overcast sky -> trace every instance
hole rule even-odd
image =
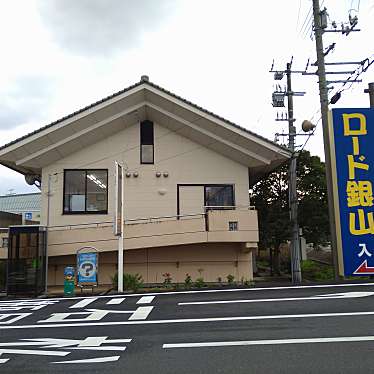
[[[274,59],[276,69],[283,69],[293,55],[293,69],[304,70],[308,59],[315,62],[315,42],[312,38],[312,0],[43,0],[5,0],[0,3],[0,44],[1,48],[0,75],[0,146],[140,80],[140,75],[147,74],[153,82],[199,105],[272,140],[276,132],[286,131],[286,123],[273,121],[278,111],[271,106],[271,95],[274,88],[273,75],[268,72]],[[327,61],[361,61],[374,55],[374,0],[320,0],[327,8],[331,22],[335,20],[339,28],[342,21],[347,22],[349,14],[358,16],[360,32],[352,33],[347,37],[337,33],[324,34],[325,47],[335,41],[336,49],[328,54]],[[317,79],[313,76],[293,75],[293,90],[306,92],[306,96],[294,98],[296,125],[299,131],[303,118],[318,122],[320,117]],[[374,82],[374,65],[360,77],[364,80],[342,93],[342,98],[334,107],[367,107],[369,99],[363,92],[369,82]],[[23,176],[0,166],[0,195],[12,190],[17,193],[37,191],[25,184]],[[313,153],[323,157],[322,129],[319,121],[316,133],[305,147]],[[344,66],[333,70],[350,70],[356,66]],[[296,143],[302,145],[307,138],[300,136]],[[333,84],[332,95],[341,85]]]

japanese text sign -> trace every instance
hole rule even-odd
[[[332,109],[332,118],[333,140],[332,144],[333,176],[334,184],[336,225],[337,231],[338,245],[344,270],[341,275],[349,276],[354,275],[367,275],[374,274],[374,223],[373,210],[374,202],[373,196],[374,174],[374,109]]]

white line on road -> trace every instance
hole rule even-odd
[[[124,298],[114,298],[108,301],[106,304],[111,305],[117,305],[122,303],[126,298],[122,297]]]
[[[148,320],[138,320],[111,322],[78,323],[69,323],[38,325],[0,326],[0,330],[15,329],[53,328],[80,327],[116,326],[117,325],[136,325],[159,324],[188,323],[222,322],[228,321],[232,322],[252,320],[267,320],[280,319],[303,318],[313,318],[340,317],[363,316],[374,316],[374,311],[369,312],[354,312],[332,313],[299,314],[289,315],[276,315],[254,316],[228,317],[205,318],[187,319]]]
[[[148,293],[126,294],[112,295],[96,296],[97,299],[101,298],[128,297],[150,296],[175,295],[185,294],[204,293],[234,292],[262,291],[271,290],[303,289],[318,288],[328,288],[347,287],[370,286],[374,288],[374,282],[372,283],[358,283],[338,284],[316,285],[294,286],[265,287],[258,287],[234,289],[221,289],[209,290],[187,291],[178,291],[162,292]],[[41,300],[49,300],[53,301],[60,300],[76,300],[83,299],[92,298],[91,296],[87,297],[79,297],[65,298],[67,297],[44,299],[38,299]],[[17,300],[20,301],[31,300],[29,299]]]
[[[17,349],[0,349],[0,355],[5,353],[12,354],[32,355],[36,355],[55,356],[65,356],[69,354],[70,354],[70,352],[56,351],[33,350]]]
[[[316,300],[342,299],[353,298],[358,298],[372,296],[374,295],[374,292],[348,292],[346,293],[330,294],[313,296],[307,297],[279,298],[259,299],[248,299],[226,300],[205,301],[193,302],[181,302],[177,305],[199,305],[220,304],[243,303],[249,303],[272,302],[297,301]]]
[[[148,304],[152,302],[155,297],[156,296],[144,296],[140,298],[136,304]]]
[[[240,346],[270,345],[295,344],[322,343],[328,343],[351,342],[374,341],[374,336],[358,336],[356,337],[345,337],[323,338],[312,338],[290,339],[266,340],[239,341],[208,342],[190,343],[163,344],[163,348],[187,348],[210,347]]]
[[[95,363],[109,362],[118,361],[120,357],[121,356],[110,356],[108,357],[97,358],[89,359],[75,360],[69,361],[65,361],[53,362],[51,363],[58,364],[68,364]]]
[[[96,298],[87,298],[89,299],[84,299],[69,307],[70,308],[83,308],[95,301],[98,299]]]

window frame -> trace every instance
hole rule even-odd
[[[204,187],[204,206],[207,207],[207,188],[216,187],[231,187],[232,195],[232,205],[224,206],[222,207],[217,205],[217,208],[214,208],[214,206],[209,206],[211,207],[207,209],[214,210],[220,210],[235,209],[235,185],[233,184],[205,184]]]
[[[218,210],[225,210],[230,209],[235,210],[236,202],[235,188],[235,184],[231,183],[216,184],[202,183],[180,183],[182,184],[177,184],[176,198],[177,202],[177,218],[179,221],[180,209],[180,187],[187,186],[203,187],[204,189],[204,209],[207,205],[206,196],[206,187],[224,187],[229,186],[233,189],[232,190],[233,207],[227,206],[227,208],[218,208]]]
[[[108,192],[109,188],[108,184],[109,174],[109,170],[107,169],[100,168],[97,168],[93,169],[64,169],[63,188],[63,199],[62,214],[65,215],[82,215],[103,214],[108,214]],[[84,188],[85,194],[84,193],[85,199],[85,210],[83,211],[70,211],[66,212],[64,208],[65,208],[65,197],[66,199],[65,188],[66,172],[70,172],[68,171],[78,171],[85,172],[85,184]],[[87,208],[87,173],[90,172],[94,172],[97,171],[105,171],[106,173],[106,208],[105,210],[95,211],[88,211]]]
[[[155,154],[154,135],[154,122],[149,120],[145,120],[140,122],[139,130],[139,134],[140,152],[140,164],[145,165],[153,165],[155,162]],[[143,144],[142,139],[142,124],[144,123],[147,122],[152,123],[152,144]],[[152,162],[143,162],[143,145],[152,145]]]

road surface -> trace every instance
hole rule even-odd
[[[353,284],[348,285],[254,288],[243,290],[212,290],[140,295],[117,295],[83,298],[37,299],[0,301],[0,373],[65,373],[71,371],[79,373],[205,373],[256,373],[370,373],[374,364],[374,284]]]

